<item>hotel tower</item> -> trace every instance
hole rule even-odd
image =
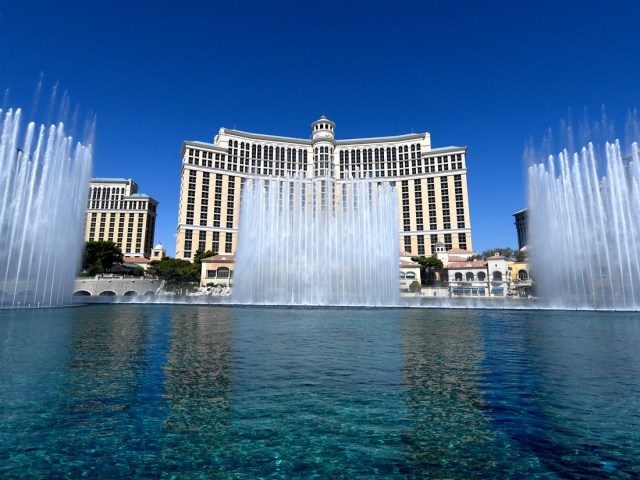
[[[140,257],[149,258],[153,248],[156,215],[158,202],[147,195],[138,193],[138,185],[130,179],[118,178],[95,178],[90,181],[84,241],[112,241],[120,247],[125,257]]]
[[[339,192],[346,179],[357,174],[371,177],[373,181],[390,183],[396,186],[399,209],[398,226],[401,254],[430,256],[435,250],[435,243],[443,242],[447,250],[454,248],[472,251],[472,242],[467,190],[466,147],[432,148],[430,133],[342,140],[335,138],[335,123],[323,117],[311,124],[310,140],[252,133],[222,128],[211,143],[196,141],[184,141],[181,152],[182,162],[176,248],[176,258],[191,260],[197,250],[212,250],[219,253],[234,254],[238,244],[241,192],[246,179],[303,174],[310,179],[329,180],[331,192]]]

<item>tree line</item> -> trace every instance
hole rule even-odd
[[[210,250],[205,251],[197,250],[193,262],[169,257],[151,261],[146,271],[141,267],[124,264],[124,257],[120,247],[112,241],[90,241],[85,244],[82,258],[80,274],[84,276],[93,276],[104,273],[137,276],[150,276],[160,278],[170,284],[181,284],[199,281],[201,273],[201,261],[205,258],[218,254]]]

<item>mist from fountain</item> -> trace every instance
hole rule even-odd
[[[355,178],[338,183],[328,177],[311,179],[299,174],[291,177],[248,180],[242,191],[240,231],[233,292],[234,303],[293,305],[338,305],[383,306],[397,305],[399,300],[398,277],[398,213],[396,189],[385,183],[381,185],[356,174]]]
[[[603,155],[592,143],[571,156],[566,149],[555,158],[550,156],[546,165],[541,163],[530,167],[528,173],[529,195],[529,230],[532,270],[540,298],[551,308],[602,309],[626,309],[637,310],[640,306],[640,163],[637,143],[631,144],[630,155],[623,158],[619,141],[605,144]],[[600,178],[598,174],[600,156],[605,163],[606,175]]]
[[[70,303],[82,248],[82,232],[92,161],[91,147],[74,142],[72,137],[66,136],[63,124],[36,127],[35,123],[29,123],[22,137],[21,128],[21,109],[0,111],[0,195],[2,199],[0,211],[0,307],[58,306]]]

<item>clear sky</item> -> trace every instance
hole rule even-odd
[[[622,135],[627,112],[638,106],[640,87],[640,1],[425,1],[419,2],[265,1],[8,1],[0,2],[0,88],[4,92],[1,107],[20,107],[40,121],[46,120],[46,100],[56,82],[85,116],[95,112],[97,123],[94,156],[94,177],[131,177],[143,192],[159,200],[156,236],[174,256],[179,192],[180,150],[183,140],[212,141],[220,127],[276,135],[309,138],[311,123],[323,114],[336,122],[336,138],[382,136],[429,131],[433,147],[460,145],[468,146],[468,172],[473,246],[477,252],[497,246],[518,247],[512,214],[526,205],[524,147],[530,139],[539,140],[571,110],[582,115],[583,108],[597,118],[603,104]],[[39,102],[34,101],[40,76],[43,86]]]

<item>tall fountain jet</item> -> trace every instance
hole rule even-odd
[[[58,306],[70,303],[82,248],[82,231],[92,162],[91,147],[81,145],[65,134],[63,124],[36,127],[35,123],[29,123],[23,135],[21,131],[21,109],[4,111],[0,110],[0,195],[2,199],[0,206],[0,307]]]
[[[596,309],[624,309],[637,310],[640,306],[640,163],[637,143],[632,145],[630,155],[623,158],[620,145],[618,141],[605,145],[603,158],[607,174],[600,178],[598,174],[598,152],[592,143],[572,156],[565,150],[556,157],[549,157],[547,165],[539,164],[529,167],[529,213],[532,259],[535,279],[539,294],[548,306],[557,308]]]
[[[250,181],[244,186],[241,202],[241,220],[233,298],[237,303],[296,305],[359,305],[376,306],[397,305],[399,296],[398,271],[397,197],[395,189],[386,184],[379,185],[368,178],[355,178],[337,183],[327,172],[326,176],[309,178],[302,174],[291,177],[263,179]]]

